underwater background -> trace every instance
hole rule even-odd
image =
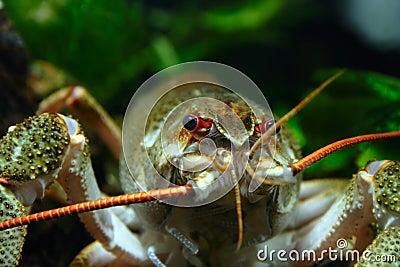
[[[227,1],[210,2],[198,1],[134,1],[56,0],[50,1],[2,0],[3,8],[26,48],[16,49],[16,56],[22,56],[28,72],[44,81],[29,80],[38,86],[26,102],[24,95],[14,104],[21,109],[11,109],[4,104],[1,116],[3,130],[14,121],[14,113],[21,113],[19,117],[32,115],[41,99],[63,86],[78,84],[84,86],[120,124],[131,96],[146,79],[166,67],[186,61],[205,60],[227,64],[247,74],[264,93],[273,112],[281,117],[313,89],[338,70],[344,68],[346,73],[327,88],[289,123],[299,141],[305,155],[331,142],[347,137],[369,133],[400,130],[400,38],[399,17],[394,10],[400,10],[399,3],[387,0],[377,4],[373,1],[313,1],[309,0]],[[55,221],[30,226],[20,266],[66,266],[83,247],[90,243],[91,238],[75,216]],[[319,177],[350,177],[370,159],[399,159],[400,140],[384,140],[351,148],[328,157],[305,172],[305,179]],[[93,131],[86,129],[91,141],[94,166],[101,188],[110,195],[119,193],[117,164]],[[48,196],[33,207],[35,211],[60,205],[56,199]],[[15,97],[3,89],[3,99]],[[17,92],[21,88],[15,88],[17,96],[26,94]]]

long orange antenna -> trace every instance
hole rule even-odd
[[[0,222],[0,231],[11,228],[38,222],[65,217],[69,215],[76,214],[112,207],[122,205],[126,205],[151,201],[158,199],[160,200],[187,195],[191,192],[191,185],[185,185],[183,186],[179,186],[162,189],[150,190],[146,192],[140,192],[131,194],[127,194],[118,196],[114,196],[96,200],[79,203],[63,207],[23,216],[19,218],[11,219],[6,221]]]
[[[392,132],[372,134],[358,136],[345,139],[338,141],[321,148],[305,157],[290,165],[291,168],[294,175],[302,171],[313,164],[333,153],[340,150],[357,144],[374,140],[381,139],[396,137],[400,137],[400,131]]]
[[[186,195],[190,194],[192,187],[188,184],[183,186],[179,186],[161,189],[150,190],[146,192],[141,192],[110,197],[74,204],[67,206],[28,215],[0,222],[0,231],[37,222],[60,218],[70,215],[76,214],[118,206],[153,201],[157,199],[162,200]],[[370,141],[387,138],[400,137],[400,131],[395,132],[391,132],[374,134],[362,135],[341,140],[328,145],[314,152],[292,164],[290,166],[294,175],[329,155],[342,149],[358,144]],[[241,243],[239,238],[239,244]]]

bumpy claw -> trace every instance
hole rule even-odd
[[[34,179],[41,175],[48,173],[61,165],[61,160],[65,150],[69,143],[68,133],[63,126],[60,118],[54,114],[44,114],[41,116],[28,118],[22,123],[10,127],[8,133],[1,141],[1,151],[2,157],[0,160],[2,168],[0,176],[5,180],[10,181],[23,182]]]
[[[387,229],[391,226],[400,225],[400,203],[399,199],[400,183],[400,162],[394,161],[379,161],[370,163],[367,168],[371,172],[375,172],[374,177],[374,214],[376,221],[377,228],[380,230]]]
[[[350,240],[354,240],[354,243],[349,243],[347,249],[355,249],[360,251],[360,256],[364,250],[368,254],[370,250],[377,255],[382,252],[382,255],[395,255],[399,261],[400,223],[400,206],[398,194],[398,190],[400,190],[400,162],[386,160],[384,161],[375,161],[371,162],[362,170],[357,173],[349,183],[344,191],[339,190],[336,199],[322,215],[298,230],[296,234],[296,249],[300,251],[311,249],[315,251],[317,255],[321,255],[322,251],[337,248],[337,241],[341,239]],[[360,266],[379,266],[371,261],[367,262],[367,258],[363,258]],[[373,225],[379,234],[370,246],[365,250],[374,238]]]
[[[2,216],[2,221],[24,215],[25,211],[23,206],[30,206],[36,198],[43,197],[45,188],[56,179],[62,186],[70,202],[79,202],[101,198],[101,196],[91,164],[88,142],[78,122],[71,118],[58,114],[44,114],[26,119],[23,123],[10,127],[8,133],[0,140],[0,183],[2,196],[0,200]],[[137,236],[133,234],[113,211],[113,209],[109,209],[80,215],[82,221],[90,232],[101,244],[107,250],[118,255],[117,262],[132,262],[132,264],[140,264],[147,261],[147,256]],[[1,259],[6,263],[16,263],[19,259],[26,232],[26,227],[20,227],[13,230],[8,230],[1,232],[2,253],[9,256]],[[101,260],[110,260],[103,257]],[[94,260],[99,260],[96,256]]]
[[[396,266],[400,265],[400,227],[391,227],[378,235],[371,245],[368,246],[364,252],[360,260],[355,266],[357,267],[361,267]]]
[[[366,167],[366,171],[371,175],[373,174],[374,188],[374,194],[373,199],[374,203],[374,207],[373,211],[375,219],[375,224],[378,231],[381,231],[372,243],[366,249],[360,261],[356,266],[399,266],[400,262],[400,204],[399,200],[400,180],[400,161],[384,161],[372,162]]]
[[[2,231],[0,231],[0,266],[17,266],[19,262],[26,234],[27,234],[27,227],[25,226],[18,227]],[[1,220],[5,220],[22,216],[27,214],[26,213],[25,209],[15,197],[9,189],[1,185],[0,186],[0,216]]]
[[[59,169],[62,163],[62,159],[69,144],[69,138],[67,128],[59,116],[55,114],[43,114],[42,116],[32,117],[27,119],[22,123],[10,127],[7,134],[0,140],[0,182],[10,188],[21,203],[26,206],[30,206],[37,197],[42,197],[46,186],[56,178]]]
[[[44,114],[41,116],[28,118],[22,123],[16,125],[9,128],[8,132],[0,141],[0,214],[1,220],[16,218],[26,214],[25,206],[30,206],[36,198],[43,196],[46,186],[55,179],[62,164],[63,156],[67,149],[70,140],[67,129],[61,118],[57,115],[53,114]],[[14,266],[18,265],[27,230],[26,226],[0,232],[1,253],[0,262],[0,266]]]

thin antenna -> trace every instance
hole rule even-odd
[[[317,150],[314,152],[292,164],[288,166],[290,166],[294,175],[302,171],[313,164],[333,153],[342,149],[358,144],[374,140],[387,138],[400,137],[400,131],[392,132],[372,134],[358,136],[345,139],[335,142]]]
[[[157,199],[159,200],[188,195],[191,191],[192,187],[188,184],[183,186],[179,186],[167,188],[151,190],[148,191],[109,197],[75,204],[63,207],[32,214],[9,220],[0,222],[0,231],[3,230],[33,223],[64,217],[69,215],[82,213],[117,206],[153,201]]]
[[[235,170],[232,170],[232,176],[234,180],[235,184],[234,190],[235,198],[235,203],[237,215],[238,223],[238,239],[236,248],[235,252],[238,252],[240,249],[242,245],[243,241],[243,233],[244,229],[243,226],[243,222],[242,207],[241,202],[240,189],[239,185],[235,172]]]
[[[331,83],[345,72],[345,70],[341,70],[329,78],[318,87],[315,89],[305,98],[298,104],[275,123],[275,128],[274,127],[270,127],[254,144],[251,149],[250,154],[250,158],[252,157],[256,150],[257,149],[261,146],[262,142],[270,137],[275,131],[275,129],[277,129],[280,127],[295,115],[303,108],[316,96]]]

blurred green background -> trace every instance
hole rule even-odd
[[[332,85],[296,118],[291,123],[307,153],[324,144],[350,135],[398,129],[399,81],[395,78],[400,76],[399,61],[400,48],[389,50],[367,44],[346,26],[343,16],[343,6],[331,1],[245,1],[210,3],[179,1],[167,3],[160,1],[96,1],[92,0],[76,1],[10,1],[4,1],[5,8],[29,50],[32,60],[45,60],[70,74],[76,82],[85,86],[113,116],[122,116],[130,98],[142,82],[161,69],[182,62],[196,60],[209,60],[224,63],[236,68],[248,75],[264,92],[274,112],[281,116],[303,98],[306,94],[339,68],[347,68],[347,73]],[[354,159],[342,152],[337,166]]]
[[[389,46],[369,41],[365,35],[351,23],[358,14],[346,12],[351,9],[345,1],[270,0],[266,1],[221,1],[217,3],[198,1],[129,1],[61,0],[55,1],[2,0],[6,11],[30,52],[31,61],[44,60],[63,70],[73,78],[74,82],[85,86],[114,117],[121,120],[131,96],[144,81],[159,70],[181,62],[197,60],[209,60],[227,64],[245,73],[262,89],[273,111],[280,117],[338,69],[346,68],[347,72],[330,86],[289,123],[302,146],[305,155],[335,140],[355,135],[400,129],[400,46],[395,43]],[[306,173],[306,177],[349,177],[371,159],[399,159],[400,140],[386,140],[358,146],[333,155],[312,167]],[[30,264],[47,265],[63,265],[70,260],[71,254],[55,257],[64,261],[30,259]],[[106,173],[102,163],[95,162],[97,172]],[[379,21],[386,18],[382,16],[370,16],[371,20]],[[97,155],[100,159],[109,160],[106,156]],[[101,154],[103,150],[95,150],[93,154]],[[44,252],[43,258],[51,257]]]

